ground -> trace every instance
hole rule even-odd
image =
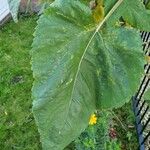
[[[31,89],[33,80],[32,75],[30,63],[30,57],[29,52],[31,48],[31,44],[32,42],[34,29],[36,25],[36,21],[37,17],[34,16],[29,18],[20,18],[19,22],[16,24],[12,21],[4,26],[0,31],[0,149],[3,150],[19,149],[20,150],[36,150],[40,148],[39,141],[39,136],[33,118],[31,111],[32,104],[31,95]]]
[[[30,57],[29,53],[30,51],[33,38],[34,29],[36,25],[37,16],[32,16],[28,17],[20,17],[19,21],[16,25],[13,21],[8,22],[4,27],[0,29],[0,150],[41,150],[40,138],[34,120],[32,113],[32,106],[31,89],[33,80],[30,62]],[[134,125],[134,118],[133,114],[131,110],[131,105],[129,104],[115,111],[118,118],[114,117],[114,126],[116,129],[118,138],[121,143],[123,150],[137,150],[137,143]],[[125,131],[121,124],[125,126],[126,130]],[[70,150],[71,148],[67,148]]]

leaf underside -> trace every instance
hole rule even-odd
[[[138,30],[119,27],[112,27],[107,24],[98,32],[91,41],[91,38],[95,31],[96,27],[95,22],[92,16],[92,11],[86,6],[79,1],[71,0],[56,0],[44,13],[39,19],[31,52],[32,60],[32,67],[34,78],[35,79],[32,91],[33,100],[33,111],[41,137],[42,144],[44,150],[62,150],[84,130],[88,124],[90,115],[97,109],[118,107],[122,106],[125,102],[129,101],[138,86],[143,69],[144,61],[142,51],[142,41],[141,41]]]

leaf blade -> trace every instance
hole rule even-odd
[[[65,60],[65,64],[60,60],[59,65],[63,64],[63,69],[57,66],[57,68],[51,76],[52,79],[49,79],[49,85],[43,85],[49,87],[50,95],[45,98],[44,99],[44,95],[46,95],[45,90],[43,96],[41,94],[38,89],[40,85],[35,83],[33,89],[33,94],[36,100],[33,104],[33,111],[36,119],[39,124],[48,120],[49,128],[48,129],[45,124],[43,131],[41,126],[39,126],[39,130],[41,134],[41,137],[44,149],[62,149],[68,144],[72,141],[73,137],[75,137],[83,131],[83,129],[87,126],[89,117],[91,113],[95,110],[95,104],[93,100],[95,90],[91,94],[88,87],[89,81],[87,84],[86,78],[91,78],[88,76],[94,76],[89,73],[84,78],[82,74],[77,73],[79,64],[83,55],[85,48],[91,34],[85,38],[84,34],[88,32],[82,29],[79,24],[73,21],[74,25],[73,24],[74,33],[78,33],[76,38],[72,39],[72,35],[74,36],[72,29],[70,27],[72,19],[70,20],[67,16],[63,15],[62,16],[60,12],[56,15],[59,15],[68,22],[65,27],[65,23],[59,26],[59,29],[56,25],[56,29],[60,31],[56,33],[61,37],[63,34],[63,39],[65,39],[65,35],[67,43],[68,44],[64,43],[62,53],[60,49],[54,49],[50,56],[47,56],[47,59],[50,60],[55,59],[56,62],[58,62],[60,57]],[[31,61],[34,61],[34,67],[33,65],[34,75],[36,79],[38,75],[38,69],[36,73],[36,65],[40,65],[40,68],[44,68],[44,61],[41,67],[42,61],[38,63],[37,59],[45,54],[40,53],[39,55],[34,54]],[[51,13],[51,20],[48,22],[49,18],[39,21],[39,28],[44,27],[45,20],[51,28],[47,28],[48,30],[53,32],[54,26],[57,21],[55,17],[55,22],[52,21],[52,11]],[[72,47],[74,55],[77,55],[80,59],[74,60],[77,64],[73,67],[69,65],[73,63],[72,53],[69,53],[68,48],[66,45],[68,45]],[[68,64],[67,68],[71,68],[75,69],[74,74],[69,70],[65,69],[66,64]],[[56,37],[56,45],[63,43],[59,37],[58,41]],[[55,38],[56,31],[55,29],[55,33],[51,35],[49,39]],[[84,103],[82,101],[83,97],[84,99],[86,94],[88,97]],[[61,85],[61,91],[57,89],[57,85]],[[55,115],[51,115],[51,117],[47,114],[51,114],[54,109]],[[94,88],[95,85],[91,81],[90,86]],[[80,91],[84,84],[84,93]],[[55,102],[51,101],[51,97],[55,97]],[[39,121],[38,117],[42,112],[43,120],[41,116]],[[39,40],[32,45],[35,47],[37,42],[39,46]],[[80,43],[74,50],[75,43]],[[78,80],[74,81],[76,75],[78,76]],[[48,71],[43,69],[41,73],[47,72]],[[39,97],[43,100],[40,103]],[[49,140],[49,133],[52,136]],[[47,36],[45,31],[43,36]],[[67,41],[68,36],[69,36],[70,41]],[[74,93],[79,98],[74,97]],[[55,56],[58,51],[57,59]],[[61,100],[63,96],[63,105]],[[43,106],[46,111],[42,110]],[[54,9],[58,11],[58,7]],[[77,126],[76,122],[80,122]],[[31,53],[34,53],[34,48]],[[51,65],[50,69],[53,70]],[[65,47],[67,51],[65,53]],[[70,136],[67,136],[69,132]],[[64,32],[65,28],[67,30]],[[37,62],[35,65],[35,60]],[[56,84],[56,79],[58,81]],[[39,90],[41,91],[41,86]],[[55,90],[55,85],[56,85],[56,89]],[[51,89],[52,86],[53,92]],[[59,125],[56,124],[59,122]],[[66,76],[66,72],[68,73]],[[76,88],[74,89],[74,85]],[[76,89],[80,89],[79,91]],[[60,69],[59,71],[56,70]],[[80,79],[85,78],[82,80]]]
[[[109,20],[108,24],[113,25],[113,27],[116,23],[116,21],[119,21],[120,17],[124,17],[122,18],[133,27],[138,29],[146,31],[150,31],[150,25],[149,27],[150,21],[150,10],[147,10],[144,5],[141,1],[142,0],[124,0],[120,7],[118,9],[114,14]],[[113,1],[107,0],[104,1],[105,9],[105,13],[109,13],[108,12],[117,1],[118,0],[111,0]]]
[[[124,104],[130,96],[135,90],[140,74],[143,65],[141,47],[141,41],[136,30],[131,31],[131,29],[113,28],[104,28],[98,33],[93,32],[93,29],[96,29],[91,10],[87,7],[78,1],[72,1],[68,0],[64,1],[60,0],[56,0],[45,12],[40,18],[35,34],[32,52],[31,50],[32,60],[32,67],[34,78],[35,79],[32,91],[33,99],[33,111],[41,136],[41,140],[43,145],[43,149],[49,149],[58,150],[62,149],[80,134],[88,124],[88,119],[95,109],[118,107]],[[121,86],[127,81],[128,82],[132,81],[131,90],[125,90],[129,85],[127,83],[125,87]],[[123,83],[117,84],[114,86],[110,84],[110,78],[116,82],[123,81]],[[130,66],[131,57],[133,59],[132,66],[135,62],[137,66],[133,71]],[[116,62],[119,67],[124,67],[125,69],[118,70],[113,68]],[[115,92],[114,87],[118,90],[122,90],[122,93],[118,96]],[[128,72],[126,76],[122,77],[124,72]],[[116,60],[112,59],[111,54],[115,56]],[[119,71],[123,71],[120,75],[116,76]],[[129,77],[137,71],[137,73],[133,77]],[[128,44],[129,40],[134,42],[132,44]],[[126,40],[125,36],[132,36]],[[122,63],[122,59],[129,64]],[[132,52],[138,53],[135,56]],[[107,94],[109,89],[111,94]],[[117,62],[118,60],[121,65],[120,66]],[[122,53],[121,49],[126,52]],[[122,99],[126,96],[126,100]],[[119,57],[117,54],[119,51]],[[128,55],[130,59],[127,58]]]

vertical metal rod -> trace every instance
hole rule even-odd
[[[132,103],[134,114],[136,118],[136,128],[138,136],[139,144],[139,150],[145,150],[145,146],[143,143],[141,146],[141,144],[144,139],[143,135],[141,134],[140,133],[141,129],[142,131],[142,125],[137,123],[139,122],[140,119],[140,116],[138,116],[140,115],[136,116],[136,112],[138,112],[139,108],[138,110],[138,106],[137,108],[134,103],[136,100],[135,101],[136,97],[137,96],[134,97],[133,95],[132,99]]]

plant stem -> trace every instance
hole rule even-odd
[[[100,22],[96,30],[97,33],[99,30],[102,26],[114,12],[120,5],[123,1],[124,0],[118,0],[118,1],[109,12],[103,20],[104,21]]]
[[[102,26],[113,13],[120,5],[123,1],[124,0],[118,0],[118,1],[112,8],[103,20],[104,21],[100,22],[94,33],[91,37],[88,43],[87,44],[85,49],[83,53],[80,61],[78,67],[75,77],[75,78],[72,91],[71,98],[72,99],[73,94],[75,86],[75,85],[77,78],[80,68],[82,61],[86,53],[86,52],[90,45],[93,39],[99,30]],[[70,108],[71,102],[70,100],[69,106]]]
[[[111,112],[116,118],[120,123],[122,127],[125,131],[127,131],[126,126],[125,128],[125,124],[124,126],[122,122],[117,115],[112,111]]]

